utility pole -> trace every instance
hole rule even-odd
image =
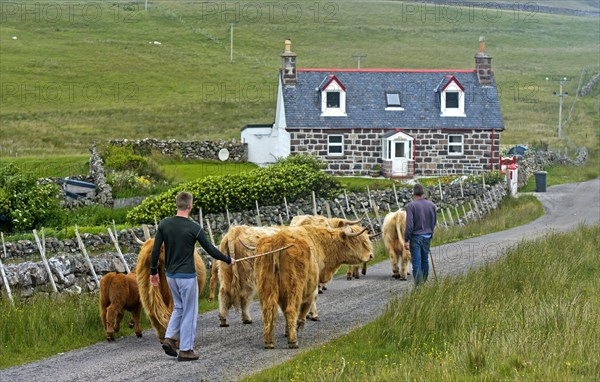
[[[232,63],[234,62],[233,57],[233,34],[234,22],[231,22],[230,25],[230,63]]]
[[[367,57],[366,53],[365,55],[353,55],[352,57],[356,59],[357,59],[358,65],[358,69],[362,68],[361,67],[361,62],[362,58],[363,58]]]
[[[568,96],[568,92],[563,92],[563,85],[566,81],[570,80],[566,77],[555,77],[557,78],[546,77],[546,81],[550,80],[559,82],[559,93],[553,92],[553,96],[554,95],[559,97],[559,108],[558,131],[558,138],[561,139],[562,137],[562,114],[563,98]]]

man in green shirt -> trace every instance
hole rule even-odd
[[[153,247],[151,260],[150,279],[151,285],[156,287],[159,283],[158,264],[161,247],[164,243],[165,251],[165,269],[168,283],[174,302],[174,308],[166,332],[162,347],[167,355],[176,356],[179,361],[197,360],[200,356],[193,350],[198,316],[198,287],[194,259],[195,243],[198,242],[207,252],[212,257],[232,265],[235,263],[235,259],[224,255],[214,246],[210,243],[204,231],[199,224],[189,219],[193,203],[193,195],[188,192],[181,192],[176,196],[177,215],[164,219],[159,223]],[[179,347],[180,351],[178,356],[175,342],[178,338],[180,342]]]

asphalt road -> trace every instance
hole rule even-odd
[[[370,267],[367,274],[359,280],[346,281],[344,277],[333,280],[328,289],[318,300],[321,322],[309,322],[299,334],[299,350],[289,350],[283,332],[284,325],[281,314],[276,331],[276,350],[263,350],[260,305],[256,301],[250,310],[255,324],[244,326],[238,313],[230,311],[230,328],[220,328],[216,310],[200,315],[195,347],[201,356],[200,361],[180,363],[164,354],[153,330],[144,331],[144,338],[137,339],[134,335],[120,339],[113,343],[99,343],[82,349],[61,354],[36,362],[0,371],[0,381],[12,382],[65,381],[231,381],[265,368],[277,365],[310,348],[340,336],[375,319],[381,314],[390,298],[400,295],[412,287],[412,282],[391,279],[391,268],[388,261]],[[438,247],[432,249],[438,277],[457,274],[498,258],[509,248],[524,240],[538,238],[552,231],[560,232],[576,229],[579,224],[600,224],[600,178],[589,182],[549,187],[546,193],[536,193],[544,205],[545,215],[531,223],[508,230]]]

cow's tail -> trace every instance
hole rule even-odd
[[[219,264],[216,260],[212,262],[211,273],[210,286],[209,288],[210,292],[209,294],[208,301],[213,301],[215,298],[215,293],[217,284],[219,280],[218,279]]]
[[[160,329],[154,324],[158,324],[165,328],[167,327],[172,311],[172,307],[167,306],[164,300],[164,297],[161,292],[160,284],[158,288],[151,286],[149,281],[150,271],[151,252],[153,244],[153,239],[146,242],[140,251],[136,267],[137,279],[141,302],[155,329],[158,331]],[[164,284],[166,293],[170,293],[164,273],[164,252],[160,251],[162,259],[159,259],[159,270],[160,282]]]
[[[401,211],[398,211],[396,218],[396,231],[398,238],[398,252],[402,253],[404,250],[404,242],[405,227],[406,225],[405,220],[406,220],[405,216],[405,212]]]
[[[231,280],[232,296],[229,296],[234,299],[232,302],[234,307],[238,307],[242,305],[240,300],[241,294],[241,283],[239,270],[242,265],[240,262],[239,266],[237,263],[235,266],[230,266],[231,268],[232,279]],[[226,244],[226,248],[229,256],[239,258],[236,255],[236,253],[241,251],[236,251],[236,246],[241,245],[238,243],[236,244],[233,240],[229,240]]]

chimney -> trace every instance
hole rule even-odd
[[[282,65],[281,69],[283,81],[284,85],[296,85],[296,54],[291,51],[291,40],[286,38],[285,43],[285,49],[281,56],[281,61]]]
[[[475,56],[476,70],[479,82],[482,85],[490,85],[492,81],[491,82],[492,71],[491,64],[492,56],[486,54],[485,49],[485,39],[482,35],[479,39],[479,52]]]

